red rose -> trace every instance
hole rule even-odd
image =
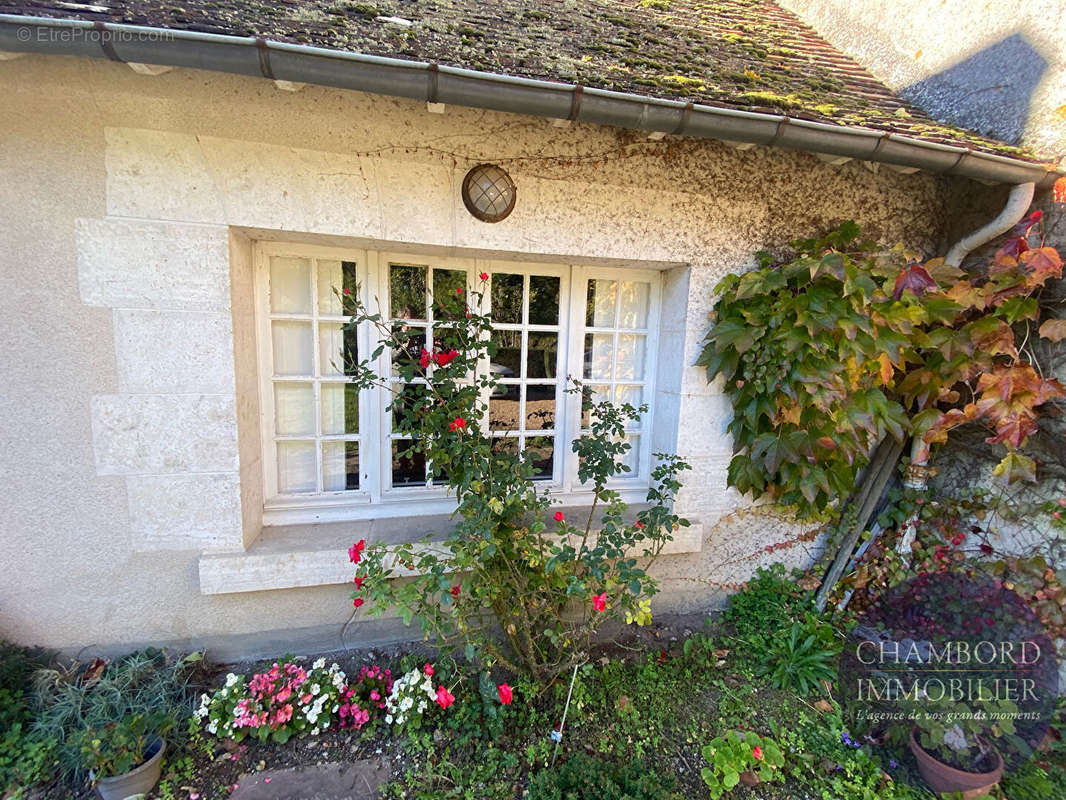
[[[511,705],[513,698],[513,692],[512,687],[505,683],[503,683],[498,685],[498,692],[501,704],[506,705]]]
[[[460,585],[456,585],[451,588],[450,592],[453,597],[457,597],[460,593]]]
[[[356,587],[361,590],[363,586],[365,580],[365,576],[356,576],[353,580]]]
[[[361,539],[350,547],[348,551],[350,561],[353,563],[359,563],[361,559],[361,554],[365,546],[365,540]]]
[[[454,703],[454,697],[443,685],[438,687],[436,694],[436,701],[442,709],[446,709]]]
[[[482,281],[486,281],[490,278],[489,277],[488,273],[484,272],[481,272],[479,276],[480,280]]]
[[[432,676],[435,671],[433,667],[430,663],[426,663],[423,668],[423,671],[426,676]]]
[[[361,597],[357,597],[353,599],[353,604],[355,608],[359,608],[364,603],[364,599]]]
[[[594,609],[598,612],[603,612],[606,608],[606,592],[593,596],[592,600]]]
[[[763,756],[761,747],[757,745],[753,749],[753,754],[752,752],[753,757],[757,760],[762,760]]]
[[[461,417],[456,417],[449,425],[449,429],[453,432],[457,431],[466,427],[466,421]]]
[[[554,515],[554,520],[557,522],[562,522],[564,519],[564,515],[562,511],[557,511]]]
[[[458,356],[458,351],[453,349],[446,352],[438,353],[434,358],[435,361],[439,366],[444,367]]]
[[[430,353],[424,349],[422,349],[421,354],[419,361],[421,368],[424,369],[428,368],[432,357]]]

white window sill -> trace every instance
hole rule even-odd
[[[368,543],[384,542],[397,545],[430,536],[442,539],[454,524],[449,515],[395,517],[370,520],[267,527],[248,549],[239,553],[203,553],[199,560],[200,592],[205,595],[211,595],[344,584],[351,582],[355,570],[348,557],[348,549],[355,540],[366,539]],[[661,551],[665,555],[696,553],[702,549],[703,525],[696,519],[689,527],[680,529]],[[586,518],[588,506],[557,507],[573,522]],[[627,517],[631,521],[644,506],[631,504]],[[397,574],[415,574],[399,567]]]

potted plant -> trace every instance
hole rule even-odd
[[[785,764],[783,754],[779,746],[769,737],[762,737],[753,732],[730,731],[723,736],[714,739],[703,748],[702,754],[709,766],[701,769],[701,775],[709,790],[711,798],[715,800],[740,783],[751,786],[764,782],[784,779],[780,768]]]
[[[98,728],[86,728],[76,738],[83,762],[103,800],[120,800],[144,794],[151,790],[159,780],[165,746],[164,736],[174,727],[174,717],[163,710],[149,713],[134,713]]]
[[[965,703],[944,701],[928,712],[912,715],[914,725],[910,728],[908,745],[916,760],[922,777],[933,791],[939,793],[961,793],[962,800],[970,800],[986,795],[999,781],[1003,771],[1003,759],[993,742],[998,737],[1014,733],[1013,717],[1019,709],[1011,700],[985,701],[977,711],[970,709]]]

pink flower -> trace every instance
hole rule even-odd
[[[598,612],[603,612],[606,608],[606,592],[593,596],[592,600],[594,609]]]
[[[564,515],[562,511],[557,511],[554,515],[554,520],[557,522],[562,522],[564,519]]]
[[[757,745],[753,749],[753,757],[757,760],[762,760],[763,756],[761,747]]]
[[[480,280],[482,281],[486,281],[490,278],[489,277],[488,273],[482,271],[479,275]]]
[[[305,705],[311,702],[313,697],[310,693],[306,693],[300,696],[300,703]]]
[[[285,687],[277,693],[275,697],[275,701],[279,703],[284,703],[292,696],[292,692],[290,688]]]
[[[427,369],[429,365],[432,358],[431,354],[424,349],[422,349],[419,361],[420,365],[422,369]]]
[[[426,676],[430,676],[434,675],[435,671],[433,667],[430,663],[426,663],[423,668],[423,671]]]
[[[1052,513],[1052,517],[1056,520],[1060,520],[1062,518],[1060,512],[1056,511]]]
[[[449,425],[449,428],[453,433],[466,427],[466,422],[464,418],[460,417],[456,417]]]
[[[438,687],[436,694],[436,701],[442,709],[446,709],[454,703],[454,696],[442,685]]]
[[[348,551],[350,561],[353,563],[359,563],[361,559],[361,555],[366,543],[364,539],[361,539],[351,546]]]
[[[373,701],[380,701],[380,695],[377,690],[372,690],[370,694],[370,699]]]
[[[502,683],[497,686],[500,702],[504,705],[511,705],[513,698],[513,689],[506,683]]]
[[[1066,507],[1066,497],[1062,497],[1058,498],[1057,503],[1060,507]]]

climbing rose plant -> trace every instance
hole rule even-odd
[[[989,442],[1001,443],[1006,451],[996,471],[1010,480],[1035,480],[1035,463],[1021,452],[1028,436],[1036,430],[1039,406],[1066,395],[1062,385],[1040,374],[1020,343],[1039,335],[1056,342],[1066,336],[1066,320],[1039,321],[1038,296],[1048,280],[1062,277],[1062,260],[1034,234],[1042,215],[1038,210],[1020,223],[980,275],[969,275],[938,258],[922,262],[899,246],[887,252],[860,238],[858,226],[848,221],[823,238],[794,241],[795,257],[776,264],[768,253],[758,253],[759,267],[745,274],[728,276],[717,285],[716,319],[699,359],[710,379],[721,377],[735,413],[729,429],[734,439],[734,455],[728,471],[728,483],[742,492],[770,495],[809,517],[832,509],[835,500],[849,495],[876,444],[886,437],[921,436],[927,445],[945,442],[949,429],[966,422],[990,428]]]
[[[609,619],[646,625],[657,583],[646,571],[678,528],[690,524],[672,512],[680,472],[690,467],[672,454],[657,454],[646,506],[633,516],[608,481],[630,469],[622,462],[630,447],[624,436],[628,425],[647,409],[592,402],[586,389],[576,381],[568,391],[580,394],[587,432],[574,442],[579,480],[591,493],[591,509],[576,523],[551,506],[557,501],[533,480],[537,472],[529,454],[518,452],[516,439],[489,435],[488,405],[496,380],[487,368],[496,351],[489,316],[481,312],[484,290],[433,298],[436,320],[432,352],[422,348],[421,332],[371,313],[350,293],[344,296],[349,328],[368,323],[379,342],[370,358],[345,366],[358,387],[390,391],[393,431],[411,443],[400,457],[424,456],[431,482],[445,486],[457,503],[454,526],[443,541],[427,540],[390,547],[383,543],[355,542],[348,555],[357,568],[353,604],[377,615],[394,608],[407,624],[416,619],[427,636],[446,649],[462,645],[468,658],[527,672],[540,681],[550,681],[586,658],[591,636]],[[376,361],[387,350],[400,383],[382,380]],[[479,286],[486,290],[490,276],[481,274]]]

